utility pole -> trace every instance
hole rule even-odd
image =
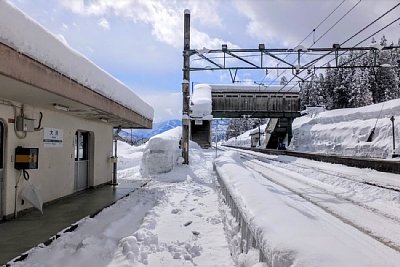
[[[392,158],[396,158],[400,156],[399,155],[395,153],[395,127],[394,123],[395,119],[394,116],[391,116],[390,121],[391,119],[392,125],[392,135],[393,147]]]
[[[183,62],[183,71],[182,94],[183,98],[182,121],[182,155],[184,160],[183,164],[189,164],[189,129],[190,125],[189,108],[189,101],[190,93],[189,89],[190,79],[190,52],[191,54],[190,47],[190,10],[185,8],[184,15],[184,39]]]
[[[261,147],[261,133],[260,129],[261,123],[261,119],[259,119],[258,124],[258,139],[259,147]]]

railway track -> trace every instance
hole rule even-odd
[[[383,184],[377,181],[369,181],[365,179],[361,179],[356,176],[348,174],[344,175],[337,172],[331,171],[313,166],[308,166],[290,161],[290,165],[298,167],[304,169],[314,170],[327,175],[332,175],[336,177],[340,177],[342,179],[371,186],[387,190],[396,192],[400,192],[400,187],[392,185]],[[242,155],[250,155],[260,161],[267,163],[274,162],[278,162],[284,164],[289,164],[289,162],[278,158],[268,158],[254,155],[246,150],[243,150],[236,148],[233,149],[237,151]],[[222,150],[228,150],[225,148],[218,148]]]
[[[254,155],[246,151],[240,153],[244,160],[244,164],[252,170],[261,176],[260,183],[263,183],[262,179],[266,179],[271,182],[285,188],[295,194],[317,206],[347,224],[348,224],[381,243],[399,252],[400,252],[400,218],[399,213],[394,212],[390,213],[386,210],[380,208],[369,203],[358,200],[353,196],[345,196],[328,188],[330,187],[322,185],[320,181],[316,181],[310,178],[305,177],[301,172],[296,172],[293,167],[298,169],[303,168],[328,175],[333,176],[338,179],[344,179],[351,183],[358,183],[367,186],[398,193],[399,189],[386,186],[376,185],[357,179],[355,176],[351,178],[339,173],[325,170],[321,168],[313,168],[299,164],[295,164],[262,157]],[[284,166],[270,165],[275,161]],[[293,165],[291,170],[286,169],[287,165]]]
[[[363,158],[347,156],[330,155],[315,153],[309,153],[287,150],[266,149],[260,148],[241,147],[233,146],[226,146],[224,147],[237,149],[257,152],[265,154],[281,156],[290,156],[299,158],[303,158],[312,160],[336,164],[341,164],[352,167],[373,169],[378,171],[391,173],[400,174],[400,161],[396,160],[394,161],[382,159],[367,158]]]

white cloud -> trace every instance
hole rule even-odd
[[[159,0],[121,0],[117,1],[111,0],[95,0],[91,1],[77,0],[60,0],[63,5],[75,13],[87,16],[109,16],[113,15],[130,19],[136,23],[144,23],[152,26],[152,34],[160,41],[177,48],[181,48],[183,44],[183,10],[188,7],[193,7],[192,20],[196,20],[201,21],[201,24],[208,25],[221,25],[221,21],[217,13],[218,1],[214,0],[202,1],[191,1],[187,0],[181,1]],[[198,47],[219,48],[221,43],[228,43],[220,38],[212,38],[206,33],[198,30],[192,26],[192,34],[191,47]]]
[[[154,121],[159,122],[168,120],[173,119],[177,119],[181,118],[182,112],[182,93],[166,93],[162,94],[142,96],[143,99],[154,108],[155,113],[154,116]]]
[[[80,13],[84,11],[84,1],[80,0],[61,0],[62,4],[66,6],[72,10],[72,11],[76,13]]]
[[[224,27],[219,13],[221,3],[224,4],[224,2],[220,0],[210,0],[204,1],[197,0],[199,1],[189,1],[188,4],[190,10],[193,18],[193,22],[197,24],[214,27]]]
[[[62,29],[65,31],[69,29],[67,28],[69,28],[67,24],[63,23],[62,24]]]
[[[108,21],[104,18],[102,18],[98,21],[98,25],[102,28],[106,30],[109,30],[110,29],[110,25]]]
[[[235,0],[234,5],[240,13],[248,18],[247,32],[250,36],[266,43],[271,43],[283,45],[294,46],[298,44],[306,36],[332,11],[342,2],[342,0],[320,1],[313,0],[295,1],[281,0],[283,1],[251,1]],[[335,42],[342,42],[372,21],[387,10],[396,4],[396,1],[363,1],[319,41],[316,46],[330,46]],[[316,31],[315,40],[322,35],[349,10],[359,1],[355,0],[348,0],[333,13],[331,17],[324,22]],[[354,42],[350,42],[347,44],[354,44],[365,37],[388,23],[395,18],[399,11],[394,10],[391,14],[387,16],[363,34],[354,38]],[[313,41],[313,34],[305,42],[306,45],[311,45]],[[398,24],[385,32],[394,34]],[[382,34],[377,35],[379,38]]]

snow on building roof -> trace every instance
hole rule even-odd
[[[36,22],[26,16],[23,12],[4,0],[0,0],[0,42],[32,58],[94,91],[138,113],[144,117],[149,119],[153,118],[154,112],[153,108],[142,100],[131,90],[120,81],[113,77],[84,56],[70,47],[61,39],[52,34]]]
[[[207,84],[197,84],[194,86],[193,93],[191,99],[191,116],[194,117],[202,117],[211,115],[212,111],[211,86]]]
[[[284,87],[283,85],[273,85],[269,86],[261,85],[255,85],[235,84],[212,84],[210,85],[212,92],[234,92],[238,91],[253,92],[278,92],[285,93],[283,92],[298,93],[301,89],[297,86],[290,86],[288,85]]]

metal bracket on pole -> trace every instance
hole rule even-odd
[[[230,76],[233,84],[234,82],[235,84],[238,69],[235,69],[234,75],[233,75],[231,70],[229,69]]]

